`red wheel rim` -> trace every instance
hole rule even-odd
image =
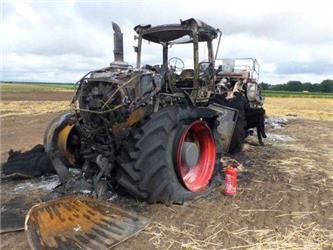
[[[176,166],[177,172],[181,180],[186,188],[192,192],[196,192],[202,190],[206,188],[213,174],[216,158],[216,148],[215,141],[210,128],[204,121],[199,120],[194,122],[185,128],[181,135],[177,146],[176,159]],[[186,163],[188,162],[185,152],[186,148],[189,143],[190,143],[192,148],[195,143],[196,150],[195,148],[194,152],[197,152],[195,163],[190,166]]]

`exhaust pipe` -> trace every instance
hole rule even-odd
[[[114,61],[117,62],[122,62],[124,61],[123,52],[123,33],[122,33],[120,28],[119,25],[114,22],[112,22],[112,26],[114,31],[114,51],[113,49],[114,55]]]
[[[91,75],[92,78],[96,78],[109,77],[112,75],[112,72],[116,72],[120,70],[126,70],[131,66],[124,62],[123,41],[123,35],[119,26],[119,25],[112,21],[112,25],[114,32],[113,36],[114,40],[114,51],[113,49],[114,57],[114,61],[110,63],[110,70],[106,71],[100,71],[92,72]]]

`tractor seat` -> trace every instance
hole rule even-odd
[[[193,69],[186,69],[182,71],[176,84],[176,87],[181,88],[191,88],[193,87],[194,71]]]
[[[186,69],[182,70],[182,71],[180,75],[180,81],[193,81],[194,77],[194,70],[192,69]]]

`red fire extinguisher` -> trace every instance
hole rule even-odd
[[[236,195],[237,189],[237,178],[238,172],[237,168],[230,166],[229,166],[224,170],[225,174],[225,192],[224,190],[225,195],[232,196]]]

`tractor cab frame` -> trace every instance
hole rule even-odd
[[[180,20],[180,24],[174,24],[154,26],[148,25],[137,25],[134,29],[138,35],[134,37],[139,41],[135,49],[137,55],[136,67],[141,68],[142,43],[142,39],[162,45],[163,61],[161,66],[159,72],[164,78],[167,83],[185,91],[189,92],[194,102],[207,101],[212,93],[214,93],[215,75],[214,67],[215,65],[215,60],[212,41],[222,33],[218,30],[197,19],[192,18],[184,21]],[[169,48],[174,45],[179,44],[187,44],[192,42],[193,46],[193,69],[184,69],[184,62],[178,57],[169,58]],[[199,63],[199,43],[204,41],[207,45],[208,53],[208,61],[206,60]],[[179,75],[175,74],[176,69],[181,71]],[[169,89],[173,89],[171,85]]]

